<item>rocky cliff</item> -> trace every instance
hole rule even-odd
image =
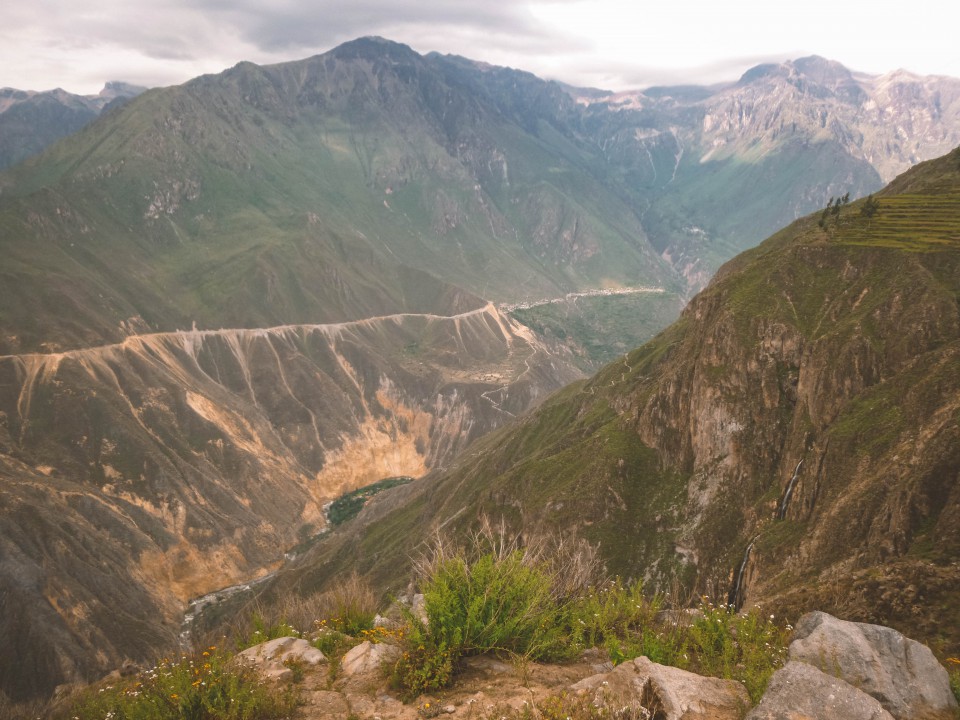
[[[58,353],[0,357],[0,528],[3,636],[10,640],[0,654],[4,691],[18,699],[70,680],[93,678],[128,658],[144,662],[176,646],[185,604],[192,597],[259,575],[281,561],[286,550],[324,529],[323,505],[346,491],[393,475],[418,476],[449,463],[470,441],[499,425],[578,374],[525,329],[487,305],[450,317],[410,313],[328,325],[293,325],[261,330],[188,331],[134,336],[119,344]]]

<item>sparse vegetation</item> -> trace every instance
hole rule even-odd
[[[571,657],[590,647],[605,647],[615,664],[643,655],[658,663],[677,666],[697,673],[742,681],[755,702],[760,698],[773,672],[784,663],[790,628],[777,625],[773,616],[764,616],[758,607],[739,614],[726,605],[715,606],[705,599],[693,614],[677,609],[665,613],[666,599],[661,595],[646,596],[640,584],[616,580],[596,586],[567,582],[539,549],[528,553],[514,542],[503,544],[503,530],[491,548],[489,532],[475,536],[471,550],[451,549],[440,543],[429,561],[421,565],[427,623],[406,610],[409,629],[403,654],[393,669],[392,680],[407,698],[442,688],[453,680],[463,657],[490,652],[536,660],[554,660]],[[590,576],[580,572],[581,581]]]
[[[414,478],[403,476],[398,476],[384,479],[378,482],[358,489],[342,495],[331,503],[326,514],[331,526],[337,526],[356,516],[362,509],[368,499],[381,491],[394,487],[412,482]]]
[[[952,657],[947,658],[947,664],[950,680],[950,686],[953,693],[959,704],[960,702],[960,658]]]
[[[330,590],[319,595],[317,599],[321,617],[327,620],[333,629],[346,635],[357,636],[374,628],[374,621],[377,610],[377,600],[369,584],[354,571]]]
[[[66,717],[82,720],[113,718],[120,720],[236,720],[251,718],[262,720],[288,717],[298,704],[297,691],[291,687],[276,688],[265,685],[252,669],[229,664],[230,655],[215,647],[210,647],[201,653],[173,660],[165,659],[146,672],[124,680],[89,688],[75,703]]]
[[[239,651],[270,640],[282,637],[302,637],[302,633],[298,630],[285,619],[281,618],[272,622],[267,622],[259,611],[253,611],[250,623],[252,627],[248,633],[235,636],[235,648]]]

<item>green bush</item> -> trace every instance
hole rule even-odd
[[[252,669],[227,665],[229,656],[212,647],[193,657],[182,656],[178,661],[164,661],[141,675],[112,684],[88,689],[73,706],[68,716],[80,720],[168,720],[266,720],[288,717],[298,705],[297,693],[291,688],[273,689],[263,684]]]
[[[425,632],[407,636],[407,641],[402,653],[392,669],[390,675],[391,684],[401,691],[402,698],[408,701],[424,693],[430,692],[446,687],[453,680],[455,657],[443,644],[436,644]]]
[[[552,575],[520,550],[486,552],[470,562],[463,553],[438,558],[431,565],[423,586],[427,624],[423,623],[408,610],[403,610],[408,626],[404,640],[404,652],[391,673],[394,684],[410,697],[448,685],[461,658],[496,651],[538,660],[557,658],[563,653],[566,638],[560,605],[554,597]]]
[[[735,613],[732,607],[703,603],[700,608],[701,614],[690,627],[687,648],[693,662],[692,669],[702,674],[738,680],[744,683],[754,703],[759,702],[773,672],[785,663],[790,627],[782,628],[776,625],[773,616],[765,617],[757,606],[746,613]]]
[[[552,578],[540,568],[527,564],[521,551],[514,551],[502,556],[489,552],[470,564],[462,556],[443,561],[423,589],[430,638],[435,645],[447,648],[458,657],[499,651],[528,656],[534,659],[550,657],[559,645],[559,607],[552,594]]]
[[[566,609],[566,618],[571,638],[584,648],[612,645],[630,635],[652,625],[662,605],[662,600],[659,596],[652,599],[645,598],[640,583],[625,584],[617,579],[598,588],[590,588],[583,594],[570,600]]]

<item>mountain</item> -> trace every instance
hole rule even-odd
[[[120,82],[108,82],[99,94],[87,96],[75,95],[59,89],[43,92],[26,91],[0,87],[0,171],[30,156],[38,153],[55,141],[77,131],[104,112],[143,92],[144,88]]]
[[[522,414],[600,359],[620,354],[667,322],[718,259],[792,207],[789,199],[864,191],[877,179],[873,167],[820,141],[763,156],[678,161],[665,134],[659,150],[644,139],[672,117],[698,117],[705,93],[685,92],[683,103],[650,94],[676,115],[580,103],[565,89],[526,73],[444,56],[424,56],[380,38],[363,38],[308,60],[264,67],[247,63],[179,86],[147,91],[0,175],[0,520],[2,631],[0,689],[16,698],[45,693],[61,682],[93,678],[129,659],[144,662],[177,646],[181,613],[190,597],[273,570],[290,547],[315,538],[323,525],[322,507],[339,494],[391,475],[419,476],[484,457],[462,454],[471,442]],[[635,352],[587,385],[575,385],[513,431],[514,450],[549,455],[558,439],[572,454],[547,465],[558,486],[527,489],[546,522],[562,511],[575,528],[578,508],[605,503],[606,453],[623,449],[621,476],[663,466],[663,502],[682,500],[688,446],[667,446],[618,425],[621,407],[605,391],[642,364]],[[524,506],[511,485],[492,483],[454,500],[442,483],[429,503],[440,508],[475,497],[520,517]],[[730,201],[769,209],[736,238],[719,238],[731,206],[711,199],[711,188]],[[676,534],[704,558],[696,566],[717,574],[738,538],[721,537],[710,551]],[[674,234],[662,230],[683,210],[675,198],[698,199],[697,227]],[[644,181],[641,159],[665,161],[679,180]],[[511,461],[492,445],[476,445],[503,467],[476,466],[483,478],[503,476]],[[625,564],[624,572],[660,555],[653,545]],[[402,554],[392,519],[378,531]],[[401,490],[427,502],[419,481]],[[572,489],[589,488],[587,502]]]
[[[79,678],[93,679],[129,657],[147,663],[158,652],[176,647],[186,601],[209,591],[262,574],[282,558],[284,552],[324,528],[323,505],[344,492],[394,475],[418,476],[449,463],[470,441],[528,407],[538,397],[579,376],[524,328],[486,305],[449,317],[412,313],[323,325],[289,325],[272,329],[170,332],[132,336],[122,343],[48,355],[0,357],[0,629],[10,641],[0,652],[4,692],[18,699]]]
[[[812,607],[830,608],[857,619],[888,622],[908,629],[949,655],[960,649],[960,320],[960,149],[904,173],[874,197],[802,218],[727,264],[665,332],[590,378],[562,389],[525,417],[473,444],[449,469],[375,497],[353,523],[332,534],[261,589],[261,598],[320,589],[348,568],[358,568],[386,592],[403,591],[419,544],[439,530],[454,537],[474,530],[484,514],[527,536],[548,533],[591,543],[611,575],[644,579],[650,589],[666,589],[677,580],[686,591],[737,604],[759,602],[791,618]]]
[[[814,56],[784,63],[760,65],[746,72],[737,83],[711,87],[665,87],[598,97],[594,91],[570,91],[584,109],[585,123],[611,163],[618,166],[634,192],[647,231],[655,246],[696,289],[702,287],[719,264],[785,225],[825,204],[828,198],[849,193],[856,198],[876,190],[919,161],[938,157],[960,144],[960,80],[946,77],[920,77],[901,70],[877,77],[852,72],[835,62]]]

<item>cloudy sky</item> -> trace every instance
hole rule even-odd
[[[897,4],[810,0],[795,2],[689,0],[401,0],[150,0],[7,0],[0,10],[0,85],[40,91],[58,86],[76,93],[95,93],[106,80],[121,80],[151,86],[181,83],[200,74],[220,71],[244,59],[263,64],[307,57],[359,36],[378,35],[406,43],[422,54],[433,50],[528,70],[541,76],[574,84],[618,90],[675,82],[707,83],[735,78],[754,63],[818,54],[839,61],[853,69],[878,74],[902,67],[918,73],[960,75],[960,54],[957,50],[960,7],[945,0],[917,0]]]

